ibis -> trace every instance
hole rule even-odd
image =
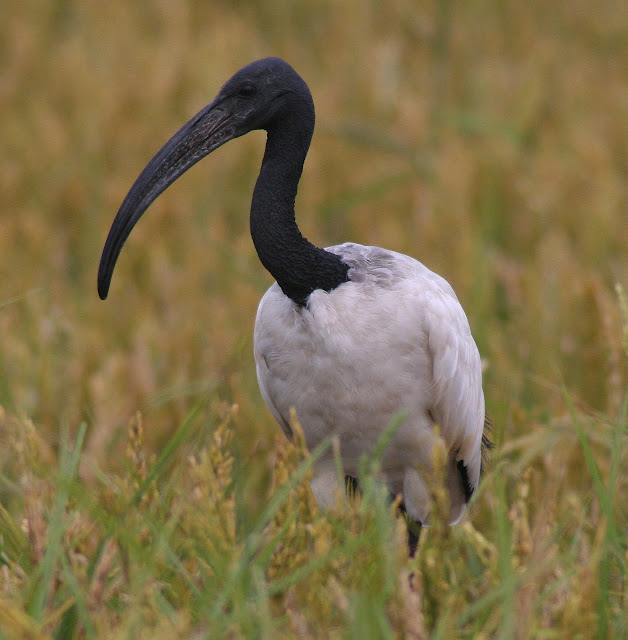
[[[261,169],[253,191],[249,228],[260,261],[276,281],[261,298],[254,326],[254,355],[260,391],[270,411],[286,435],[291,438],[291,408],[295,410],[310,449],[334,435],[337,439],[345,478],[358,478],[361,459],[372,451],[386,427],[396,419],[400,423],[382,457],[380,477],[394,496],[401,496],[402,507],[411,523],[429,524],[434,443],[443,441],[446,452],[444,482],[449,494],[449,522],[458,522],[479,482],[483,448],[487,445],[481,360],[465,314],[450,284],[415,259],[391,250],[348,242],[322,249],[303,237],[295,220],[295,198],[314,129],[315,114],[312,96],[306,82],[282,59],[270,57],[247,64],[228,80],[214,99],[166,142],[137,178],[116,215],[102,251],[97,287],[102,300],[107,297],[116,261],[129,234],[149,205],[172,183],[198,161],[227,142],[254,130],[266,130],[267,138]],[[311,487],[322,508],[333,504],[341,487],[333,452],[329,449],[315,464]],[[409,534],[410,553],[416,551],[417,535],[414,527]]]

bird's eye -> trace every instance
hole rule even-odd
[[[257,88],[252,84],[248,83],[243,85],[238,89],[237,94],[239,97],[246,98],[250,98],[254,96],[257,92]]]

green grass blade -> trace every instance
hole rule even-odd
[[[251,561],[256,554],[265,528],[271,520],[288,499],[291,492],[305,477],[314,464],[330,446],[330,439],[326,439],[310,453],[308,457],[299,464],[289,482],[278,489],[274,494],[253,528],[246,537],[244,552],[239,561],[231,572],[226,583],[211,608],[211,617],[218,616],[240,583]]]
[[[139,504],[146,491],[159,476],[168,462],[171,461],[175,453],[184,441],[190,429],[202,408],[202,404],[197,404],[189,413],[166,445],[162,450],[154,465],[152,465],[147,474],[145,479],[134,497],[133,501],[135,505]]]
[[[74,447],[70,449],[66,434],[62,440],[59,469],[59,482],[51,516],[48,522],[47,533],[47,547],[38,572],[36,586],[27,612],[36,620],[42,622],[47,603],[54,589],[54,578],[57,564],[63,551],[62,544],[65,511],[68,500],[70,484],[76,475],[80,455],[87,427],[86,423],[82,423],[79,428]]]

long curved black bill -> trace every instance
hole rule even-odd
[[[203,109],[180,129],[160,150],[147,165],[136,180],[123,202],[110,229],[101,257],[98,275],[98,294],[103,300],[107,297],[114,268],[122,247],[136,223],[154,200],[183,173],[204,157],[231,139],[240,135],[236,132],[231,114],[219,103],[215,100]]]

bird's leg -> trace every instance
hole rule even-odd
[[[399,511],[405,519],[408,533],[408,550],[410,558],[414,558],[417,550],[420,535],[422,527],[422,523],[418,521],[412,520],[408,515],[404,503],[400,502],[399,507]],[[359,493],[361,489],[357,478],[349,475],[345,475],[345,491],[347,496],[351,498]],[[395,500],[395,497],[391,492],[390,497],[391,502]]]
[[[399,511],[402,513],[406,523],[408,534],[408,549],[410,558],[414,558],[418,547],[418,543],[422,527],[422,523],[419,521],[411,519],[407,512],[405,505],[402,500],[399,506]]]
[[[408,531],[408,539],[409,557],[414,558],[417,550],[420,534],[422,528],[422,524],[420,522],[411,520],[408,518],[406,513],[406,519]]]
[[[353,476],[349,475],[345,475],[345,490],[346,494],[350,499],[357,495],[360,491],[360,486],[357,478]]]

